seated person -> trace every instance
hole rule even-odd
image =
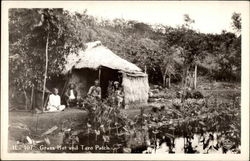
[[[47,106],[47,110],[43,112],[54,112],[61,111],[65,109],[65,105],[61,105],[61,99],[59,95],[58,94],[58,90],[57,88],[53,88],[53,92],[49,97],[48,105]]]
[[[99,81],[97,80],[95,80],[95,85],[90,87],[90,88],[87,94],[88,96],[96,99],[101,99],[101,88],[99,84]]]
[[[71,83],[69,86],[69,87],[65,93],[66,99],[67,107],[70,107],[72,105],[77,105],[78,101],[77,100],[77,94],[78,94],[75,88],[75,84]]]
[[[114,84],[115,99],[118,107],[120,108],[121,106],[122,108],[124,97],[123,89],[120,85],[119,87],[119,82],[115,81]]]

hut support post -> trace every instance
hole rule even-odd
[[[99,67],[98,70],[98,77],[100,88],[101,86],[101,67]],[[103,98],[103,93],[101,91],[101,98]]]
[[[100,83],[101,81],[101,67],[99,67],[98,70],[98,77]]]

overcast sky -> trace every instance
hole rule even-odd
[[[153,1],[155,2],[146,1],[142,1],[136,2],[132,1],[118,2],[110,2],[106,1],[90,2],[85,1],[71,7],[70,11],[80,11],[87,8],[87,13],[97,17],[106,19],[123,18],[127,20],[136,20],[152,24],[160,24],[169,25],[173,27],[183,24],[184,20],[183,19],[183,14],[189,14],[190,17],[196,21],[193,25],[193,28],[201,32],[208,33],[221,33],[222,30],[232,31],[231,24],[231,17],[233,12],[241,13],[241,12],[246,4],[245,2],[229,2],[231,1],[217,2],[206,1],[198,2],[194,1],[188,2],[178,1],[180,2]]]

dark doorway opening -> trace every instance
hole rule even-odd
[[[100,67],[100,83],[102,95],[102,98],[107,98],[109,94],[108,91],[109,84],[112,80],[112,82],[117,81],[120,83],[123,83],[121,82],[122,80],[121,73],[118,72],[118,70],[115,70],[110,68],[104,67]]]
[[[85,98],[86,97],[88,92],[90,88],[90,87],[94,85],[94,81],[98,79],[98,70],[91,69],[87,68],[83,68],[81,69],[74,69],[72,72],[69,83],[74,83],[76,86],[76,90],[78,90],[78,94],[83,98]],[[68,89],[68,86],[67,87]]]

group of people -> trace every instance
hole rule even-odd
[[[53,88],[52,93],[49,97],[48,103],[45,109],[44,108],[44,112],[50,112],[63,111],[66,107],[66,106],[61,104],[61,98],[58,93],[58,89],[57,88]],[[78,92],[77,92],[75,84],[71,83],[65,93],[65,96],[67,107],[75,106],[79,106],[79,99]],[[100,84],[98,80],[95,80],[95,84],[92,86],[90,88],[87,94],[87,97],[94,99],[101,100],[101,89]],[[122,106],[123,100],[123,91],[119,84],[119,82],[115,81],[114,84],[114,90],[116,97],[117,106],[120,107]]]

